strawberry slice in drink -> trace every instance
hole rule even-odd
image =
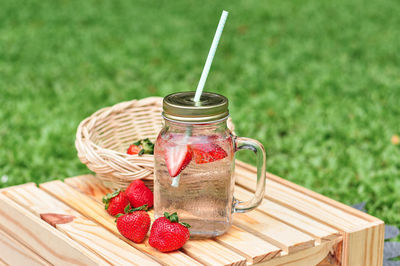
[[[180,174],[183,169],[189,164],[192,159],[192,155],[191,153],[190,146],[188,145],[175,145],[173,146],[166,146],[165,149],[165,160],[169,173],[171,177],[175,177]]]
[[[208,163],[223,159],[223,158],[227,157],[227,154],[225,150],[218,145],[213,143],[205,143],[203,144],[192,144],[191,146],[192,156],[194,160],[197,164],[201,164]]]

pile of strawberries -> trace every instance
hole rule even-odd
[[[151,220],[149,214],[145,211],[153,206],[153,192],[140,180],[134,180],[125,191],[117,190],[104,196],[103,201],[105,208],[109,214],[116,217],[116,224],[117,228],[122,235],[136,243],[140,243],[144,241],[151,224]],[[190,236],[189,229],[190,225],[180,222],[176,213],[170,214],[166,212],[163,217],[158,218],[154,221],[150,231],[149,244],[162,252],[167,252],[179,249],[186,243]]]

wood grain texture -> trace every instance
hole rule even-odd
[[[173,265],[200,265],[197,261],[180,251],[176,251],[168,253],[162,253],[153,248],[149,245],[147,240],[143,243],[137,244],[121,236],[115,225],[114,218],[109,215],[104,209],[104,206],[100,203],[87,196],[68,185],[60,181],[53,181],[47,183],[41,184],[40,187],[52,195],[87,217],[95,221],[111,232],[118,236],[121,239],[125,241],[139,250],[154,257],[160,262]]]
[[[356,265],[375,266],[379,266],[383,264],[383,256],[384,234],[384,222],[378,222],[373,226],[352,232],[346,232],[344,236],[344,258],[343,265],[347,265],[349,266]]]
[[[212,239],[205,240],[197,241],[189,240],[182,248],[183,252],[203,263],[213,265],[241,265],[246,263],[246,257],[216,242]],[[94,180],[90,179],[91,182],[85,181],[86,177],[79,178],[75,178],[72,183],[68,181],[65,183],[69,184],[73,183],[74,187],[79,189],[83,193],[89,195],[98,201],[100,200],[102,190],[104,193],[104,188],[101,188],[101,184],[100,184]],[[152,209],[149,213],[153,222],[154,216]]]
[[[303,187],[282,178],[267,172],[267,178],[275,182],[283,185],[296,191],[300,192],[320,201],[335,207],[355,216],[367,221],[372,222],[381,222],[380,219],[366,213],[360,211],[342,203],[334,200],[325,196]],[[251,165],[238,160],[236,160],[236,164],[240,167],[250,172],[256,173],[255,171],[255,167]]]
[[[3,229],[11,236],[19,241],[49,262],[53,264],[60,265],[109,265],[106,261],[97,256],[85,248],[42,220],[1,193],[0,194],[0,223]]]
[[[383,261],[384,223],[379,219],[350,207],[319,194],[304,188],[274,175],[267,173],[268,180],[265,197],[270,200],[293,210],[303,215],[325,224],[340,231],[343,237],[342,264],[346,266],[359,265],[382,265]],[[252,191],[255,186],[254,181],[256,171],[253,166],[237,161],[237,166],[236,178],[237,184]]]
[[[49,263],[30,249],[25,246],[7,234],[0,228],[0,249],[2,254],[1,259],[5,265],[30,265],[34,266],[43,265],[52,265]]]
[[[258,237],[240,228],[233,225],[230,230],[223,235],[216,238],[215,239],[217,242],[232,249],[246,257],[249,264],[254,264],[270,260],[271,259],[280,256],[281,249]]]
[[[265,197],[270,200],[293,210],[336,229],[340,231],[351,231],[363,226],[367,226],[369,222],[349,213],[311,197],[308,195],[290,188],[267,178]],[[236,180],[237,183],[247,189],[252,190],[255,186],[255,179],[256,181],[255,173],[250,172],[245,169],[238,167],[235,172]]]
[[[248,213],[238,213],[234,215],[233,224],[266,240],[272,244],[280,248],[287,253],[291,253],[312,247],[315,241],[312,237],[285,224],[256,210]]]
[[[277,203],[274,202],[267,199],[264,199],[261,204],[256,209],[278,220],[314,237],[318,243],[325,241],[329,241],[335,239],[340,235],[339,231],[335,229],[324,224],[314,220],[307,216],[298,213]],[[241,187],[237,186],[235,188],[235,196],[240,200],[246,200],[250,199],[253,195],[253,193]]]
[[[212,240],[206,239],[202,240],[188,240],[182,248],[184,252],[204,264],[209,265],[222,265],[229,266],[227,265],[237,266],[246,265],[246,258],[236,253]]]
[[[43,218],[43,213],[47,218],[49,223],[56,228],[67,235],[72,239],[84,246],[110,263],[120,265],[160,265],[157,262],[145,255],[117,237],[99,225],[95,223],[35,186],[36,185],[11,188],[2,193],[7,196],[36,215]]]
[[[215,239],[214,240],[245,257],[249,263],[254,263],[268,260],[278,255],[281,249],[258,237],[246,231],[235,226],[234,226],[225,234]],[[112,191],[104,187],[97,178],[87,175],[88,176],[83,176],[65,179],[65,183],[72,186],[87,195],[100,202],[104,194]],[[151,210],[148,214],[154,214]],[[184,251],[189,253],[190,251],[183,249]],[[253,243],[250,247],[249,243]],[[207,251],[208,256],[209,251]]]
[[[259,264],[261,266],[276,266],[280,265],[291,266],[310,266],[317,265],[325,261],[326,257],[330,257],[336,252],[338,245],[341,245],[342,240],[340,237],[339,239],[325,242],[314,247],[292,254],[285,256],[279,257],[275,259]],[[319,266],[332,266],[334,265],[337,266],[341,265],[337,263],[330,264],[322,264]],[[355,266],[362,265],[360,264],[355,264]]]

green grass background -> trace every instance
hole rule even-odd
[[[374,1],[354,0],[289,0],[206,1],[50,0],[2,0],[0,13],[0,188],[30,181],[40,182],[88,173],[87,168],[78,161],[74,144],[75,132],[79,122],[99,108],[132,99],[195,89],[222,9],[231,11],[206,86],[206,90],[222,93],[230,99],[230,109],[238,134],[258,139],[263,142],[268,151],[268,170],[287,179],[347,204],[367,201],[367,211],[391,224],[400,225],[400,146],[391,144],[391,136],[400,133],[399,119],[400,115],[400,2],[395,0]],[[240,157],[246,161],[249,155],[245,154]]]

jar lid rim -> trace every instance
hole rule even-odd
[[[163,116],[168,119],[176,121],[196,123],[194,122],[208,122],[218,120],[229,117],[229,112],[228,108],[229,104],[228,99],[224,96],[216,93],[204,92],[203,93],[198,103],[194,102],[194,92],[190,91],[191,92],[181,92],[170,94],[164,97],[163,102]]]

